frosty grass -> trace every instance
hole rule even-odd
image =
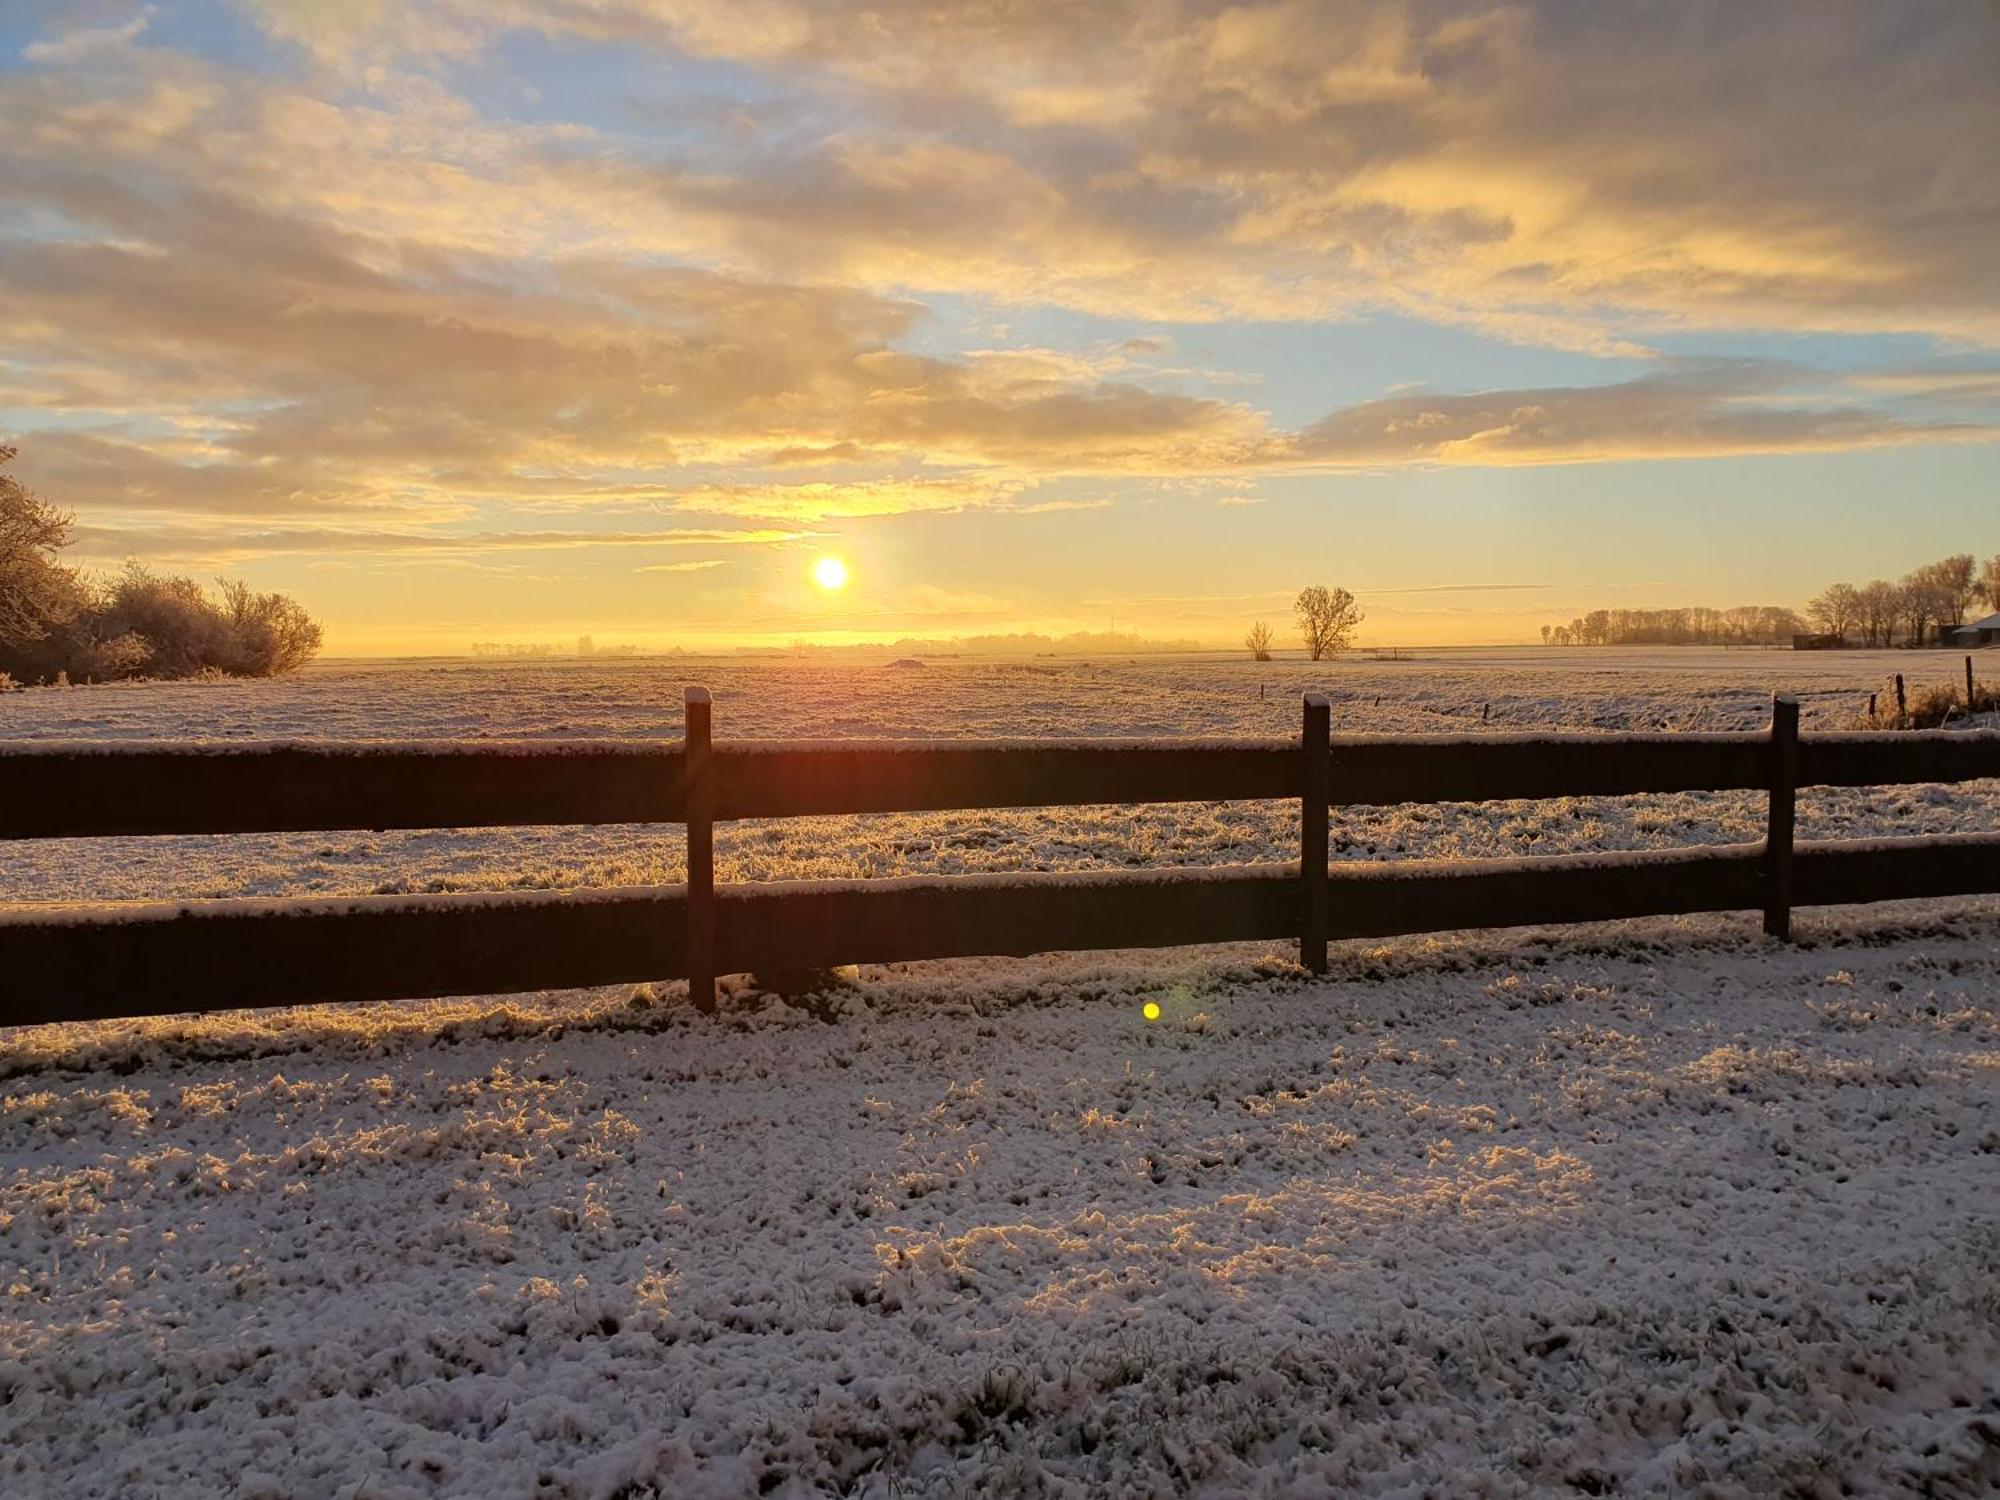
[[[835,1001],[831,1025],[746,987],[711,1021],[689,1015],[675,986],[0,1031],[0,1494],[12,1496],[1497,1495],[1987,1495],[2000,1483],[2000,901],[1805,913],[1789,948],[1735,916],[1337,945],[1332,975],[1311,981],[1281,945],[881,967]],[[1333,689],[1337,728],[1492,728],[1754,728],[1777,685],[1805,692],[1807,727],[1843,725],[1879,674],[1926,658],[1522,651],[1307,670],[1242,662],[941,663],[915,673],[776,662],[322,668],[282,686],[169,685],[0,697],[0,738],[672,737],[683,680],[716,688],[718,734],[1287,734],[1305,684]],[[48,843],[8,849],[0,900],[26,902],[607,884],[679,878],[672,830],[567,830]],[[748,824],[724,831],[724,879],[1238,862],[1295,851],[1295,810],[1276,804]],[[1693,796],[1339,812],[1335,840],[1348,859],[1547,852],[1755,839],[1759,799]],[[1805,838],[2000,827],[1994,785],[1806,795]]]

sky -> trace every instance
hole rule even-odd
[[[1593,608],[1803,602],[1830,581],[1893,577],[1946,553],[2000,550],[2000,8],[1984,0],[1548,3],[849,0],[7,0],[0,8],[0,426],[22,481],[76,513],[75,561],[238,577],[294,595],[325,622],[331,654],[454,653],[478,641],[704,648],[1106,630],[1230,645],[1259,617],[1290,638],[1289,599],[1312,582],[1354,591],[1367,644],[1505,643]],[[824,557],[847,563],[844,588],[814,582]]]

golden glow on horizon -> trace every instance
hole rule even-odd
[[[0,119],[16,221],[38,225],[0,254],[0,291],[34,315],[10,325],[0,423],[19,481],[79,519],[65,562],[112,571],[125,561],[289,594],[326,625],[328,655],[531,650],[763,651],[881,644],[892,656],[1188,644],[1234,654],[1259,619],[1293,657],[1292,600],[1309,583],[1350,588],[1368,611],[1360,646],[1537,645],[1541,627],[1607,608],[1806,599],[1823,587],[1969,549],[1983,556],[2000,427],[2000,298],[1977,173],[1991,72],[1984,6],[1910,29],[1892,7],[1708,7],[1686,24],[1602,29],[1484,0],[1381,6],[1206,0],[1184,7],[760,0],[753,25],[723,0],[553,5],[242,0],[249,23],[219,31],[183,6],[28,5],[0,66]],[[783,151],[747,149],[744,120],[784,119]],[[1770,98],[1727,87],[1751,67],[1778,80]],[[1882,118],[1856,121],[1853,97],[1893,97]],[[683,71],[713,95],[682,113]],[[1888,524],[1882,494],[1921,496]]]

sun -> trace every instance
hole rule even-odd
[[[828,590],[838,590],[846,586],[850,575],[846,565],[840,558],[828,556],[818,559],[813,566],[812,573],[815,582],[822,588]]]

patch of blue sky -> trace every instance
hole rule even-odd
[[[486,116],[531,123],[580,126],[624,139],[651,142],[664,151],[696,158],[730,154],[759,123],[776,129],[808,107],[793,93],[775,86],[754,70],[731,62],[688,57],[664,49],[548,37],[534,30],[509,31],[479,52],[442,68],[447,84]]]
[[[1969,364],[1992,368],[1997,364],[1991,351],[1969,352],[1930,335],[1911,333],[1858,333],[1704,330],[1646,334],[1643,341],[1666,356],[1693,359],[1716,358],[1772,360],[1835,373],[1854,373],[1885,369],[1949,368]]]
[[[1039,347],[1086,353],[1129,351],[1129,378],[1149,378],[1150,371],[1183,371],[1177,382],[1185,388],[1266,409],[1280,427],[1303,426],[1338,408],[1420,389],[1455,394],[1500,389],[1603,385],[1634,378],[1658,368],[1648,359],[1601,356],[1504,342],[1463,327],[1430,323],[1398,315],[1373,314],[1336,322],[1177,323],[1101,317],[1052,306],[1019,306],[960,296],[913,292],[928,312],[900,343],[912,352],[948,358],[976,349]]]
[[[183,410],[149,410],[128,404],[115,407],[71,406],[25,406],[0,403],[0,435],[39,432],[95,432],[139,442],[174,440],[200,436],[225,437],[253,419],[281,410],[293,403],[282,400],[255,401],[211,398]],[[21,384],[37,376],[0,360],[0,386]]]
[[[263,71],[277,64],[278,53],[265,33],[236,6],[205,0],[191,0],[187,3],[117,3],[77,4],[74,0],[8,0],[0,5],[0,71],[26,67],[68,65],[58,60],[39,62],[24,55],[30,47],[88,33],[115,33],[143,15],[146,23],[133,39],[133,45],[181,51],[221,65]]]

